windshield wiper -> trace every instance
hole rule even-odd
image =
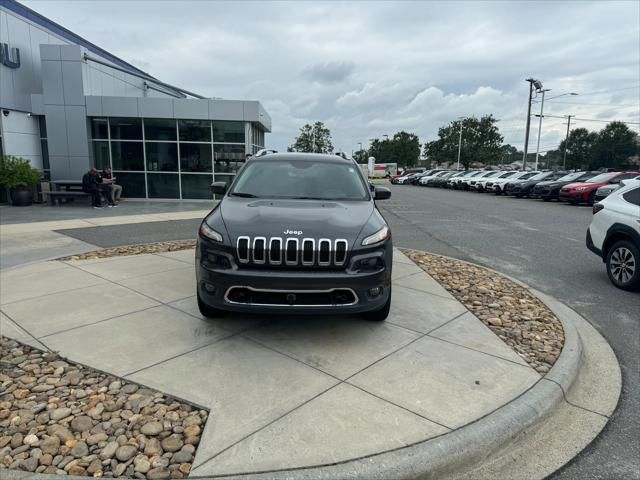
[[[250,193],[238,192],[234,192],[229,195],[234,196],[246,198],[259,198],[258,196]]]

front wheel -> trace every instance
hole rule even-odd
[[[619,240],[609,249],[606,260],[607,271],[610,281],[617,287],[624,290],[636,290],[640,289],[640,251],[636,245],[629,240]]]
[[[385,321],[388,316],[390,312],[391,300],[391,291],[390,289],[389,296],[387,301],[383,307],[377,310],[363,313],[365,319],[371,321]]]

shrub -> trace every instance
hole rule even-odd
[[[41,174],[37,169],[33,168],[28,160],[21,158],[8,155],[0,158],[0,184],[10,189],[23,188],[28,188],[40,182]]]

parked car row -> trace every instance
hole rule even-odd
[[[576,204],[585,203],[590,205],[605,198],[619,187],[622,180],[633,178],[640,175],[640,171],[611,172],[581,171],[574,172],[556,171],[474,170],[470,171],[442,170],[435,169],[418,172],[408,172],[391,180],[395,184],[404,185],[408,184],[432,187],[493,193],[497,195],[506,195],[518,197],[537,198],[546,201],[558,200]]]

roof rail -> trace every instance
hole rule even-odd
[[[260,149],[254,156],[254,158],[260,157],[269,154],[278,153],[278,151],[273,149]]]
[[[346,153],[342,151],[337,151],[339,152],[335,152],[335,155],[340,157],[346,160],[351,160],[351,156],[350,158]]]

